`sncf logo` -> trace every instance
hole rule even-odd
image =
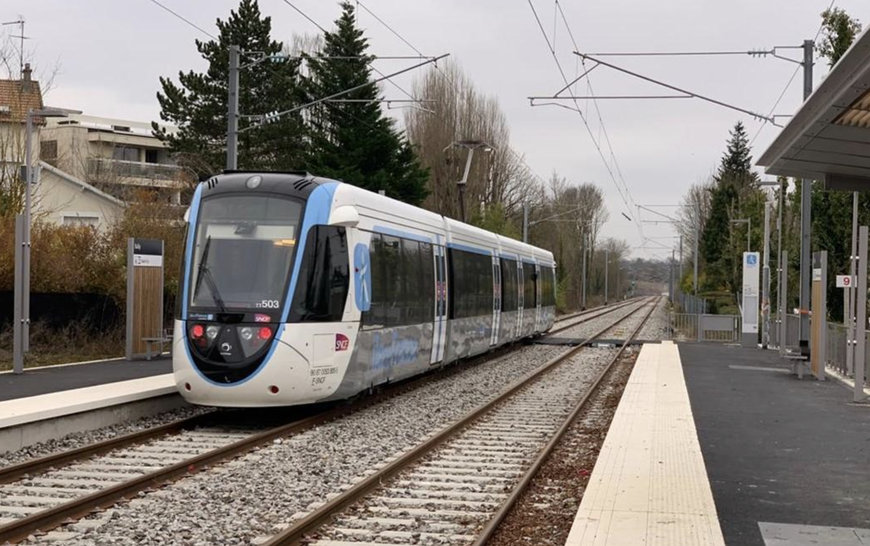
[[[346,351],[349,347],[349,338],[343,334],[337,332],[335,339],[335,352],[341,351]]]

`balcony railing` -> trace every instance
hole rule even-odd
[[[181,170],[180,166],[118,160],[103,158],[88,158],[88,176],[102,181],[109,182],[111,177],[117,177],[119,183],[137,183],[133,179],[145,179],[153,181],[177,181]]]

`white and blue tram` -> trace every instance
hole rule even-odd
[[[555,314],[555,265],[552,253],[353,186],[303,173],[228,173],[211,178],[197,187],[187,217],[188,225],[177,316],[174,329],[173,364],[176,385],[186,400],[195,404],[243,407],[296,405],[346,398],[381,384],[399,380],[549,329]]]

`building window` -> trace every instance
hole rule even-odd
[[[131,147],[120,146],[116,146],[113,150],[113,159],[117,160],[126,161],[130,161],[139,162],[139,149]]]
[[[45,140],[40,142],[40,160],[55,166],[57,161],[57,140]]]
[[[154,164],[159,163],[158,158],[158,150],[150,149],[145,149],[145,162]]]
[[[62,225],[67,226],[91,226],[96,227],[99,223],[99,218],[95,216],[64,215],[62,219]]]

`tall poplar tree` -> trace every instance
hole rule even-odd
[[[245,65],[260,59],[282,55],[285,51],[282,43],[271,39],[271,18],[262,16],[256,0],[242,0],[226,21],[217,20],[218,40],[203,41],[195,40],[196,47],[209,66],[206,72],[178,72],[178,85],[167,77],[160,77],[161,90],[156,94],[161,107],[160,119],[178,126],[177,132],[162,131],[155,122],[152,126],[155,135],[167,144],[177,156],[180,163],[192,169],[202,177],[221,171],[226,163],[229,45],[239,45],[243,52],[240,64]],[[297,170],[303,167],[307,138],[301,112],[282,116],[272,123],[260,125],[256,116],[288,110],[300,104],[303,97],[299,76],[299,60],[284,59],[257,63],[241,70],[239,76],[239,110],[243,117],[239,120],[238,169]]]
[[[427,171],[421,167],[416,155],[404,135],[396,129],[394,120],[384,115],[379,101],[380,95],[378,87],[372,81],[370,64],[373,58],[368,52],[368,43],[362,32],[356,25],[353,4],[343,1],[341,15],[336,22],[336,30],[324,34],[324,45],[317,55],[308,57],[309,76],[306,83],[307,99],[314,101],[359,86],[360,88],[333,101],[324,101],[309,108],[307,118],[312,130],[308,167],[314,173],[335,178],[374,191],[384,190],[387,195],[415,205],[421,203],[426,196]]]

